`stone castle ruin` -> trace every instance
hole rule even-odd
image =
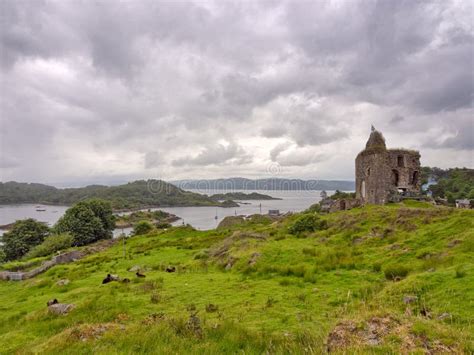
[[[392,201],[396,201],[402,196],[415,196],[419,194],[420,188],[420,155],[418,151],[402,149],[387,149],[383,135],[372,126],[372,131],[366,144],[366,148],[358,154],[355,161],[356,181],[356,198],[363,204],[382,204]]]

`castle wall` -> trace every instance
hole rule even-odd
[[[374,130],[371,134],[367,143],[366,149],[359,153],[355,161],[356,181],[356,196],[362,203],[379,204],[387,203],[392,195],[402,191],[403,193],[414,194],[418,193],[420,189],[420,154],[416,151],[400,149],[386,149],[384,139],[380,132]]]
[[[392,172],[391,184],[398,189],[402,189],[408,192],[417,193],[420,189],[420,175],[421,171],[420,164],[420,156],[419,152],[400,149],[390,149],[388,151],[390,168]],[[396,174],[398,177],[398,183],[394,182]]]
[[[389,182],[390,176],[387,171],[388,163],[388,156],[386,150],[382,150],[373,152],[367,150],[360,153],[356,160],[356,197],[361,199],[362,203],[383,204],[387,202],[389,193]]]

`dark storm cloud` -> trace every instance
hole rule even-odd
[[[244,166],[246,171],[262,169],[271,161],[290,167],[318,165],[319,171],[331,171],[332,161],[325,162],[331,152],[339,153],[341,144],[363,142],[371,123],[385,125],[414,143],[438,150],[440,159],[446,150],[458,150],[467,162],[474,139],[466,117],[472,117],[474,88],[472,2],[389,1],[383,0],[308,2],[281,1],[263,2],[159,2],[144,0],[131,2],[99,1],[21,1],[5,0],[1,3],[0,59],[2,179],[11,178],[33,180],[35,175],[47,178],[59,171],[68,175],[95,174],[145,174],[147,169],[159,168],[175,175],[199,166],[227,166],[214,174],[238,174],[239,170],[229,172],[229,166]],[[352,161],[352,150],[348,148],[339,158]],[[329,154],[315,154],[319,147]]]

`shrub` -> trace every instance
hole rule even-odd
[[[49,233],[49,229],[46,224],[30,218],[31,219],[20,220],[15,222],[11,230],[5,233],[2,238],[3,244],[3,253],[4,251],[6,261],[17,259],[25,255],[33,247],[42,243]]]
[[[387,280],[393,280],[403,278],[407,276],[410,270],[406,266],[399,264],[393,264],[384,268],[384,274]]]
[[[48,237],[39,245],[30,250],[27,256],[31,258],[46,256],[50,255],[60,250],[66,249],[72,246],[73,242],[73,237],[69,234],[59,234],[57,235],[52,235]]]
[[[80,202],[69,208],[56,224],[54,228],[57,233],[70,233],[74,240],[72,245],[77,246],[86,245],[101,239],[108,239],[112,237],[112,232],[115,226],[115,218],[112,211],[111,205],[109,202],[97,199],[93,199]]]
[[[357,197],[354,195],[356,195],[355,192],[343,192],[339,190],[336,190],[334,194],[329,197],[334,200],[340,199],[353,198]]]
[[[134,226],[133,233],[135,235],[141,235],[146,234],[152,231],[154,228],[153,224],[151,222],[144,220],[143,220],[139,222]]]
[[[289,228],[289,233],[294,234],[299,234],[303,232],[313,232],[319,230],[323,230],[327,228],[327,223],[325,220],[321,220],[317,215],[313,214],[303,214],[295,220]]]
[[[170,223],[166,222],[158,222],[160,223],[156,223],[155,226],[158,229],[165,229],[170,228],[173,226]]]

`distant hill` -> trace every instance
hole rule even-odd
[[[230,191],[235,190],[316,190],[329,190],[352,191],[356,190],[354,181],[340,180],[313,180],[291,179],[278,178],[260,179],[250,179],[237,177],[235,178],[214,179],[208,180],[185,180],[171,181],[169,182],[183,189],[190,189],[213,190],[218,189]]]
[[[159,180],[141,180],[117,186],[92,185],[85,187],[60,189],[47,185],[32,183],[24,183],[12,182],[0,183],[0,204],[27,203],[38,203],[47,204],[70,205],[82,200],[89,198],[99,198],[110,201],[115,210],[173,206],[219,206],[220,203],[204,195],[185,191],[169,183]]]

